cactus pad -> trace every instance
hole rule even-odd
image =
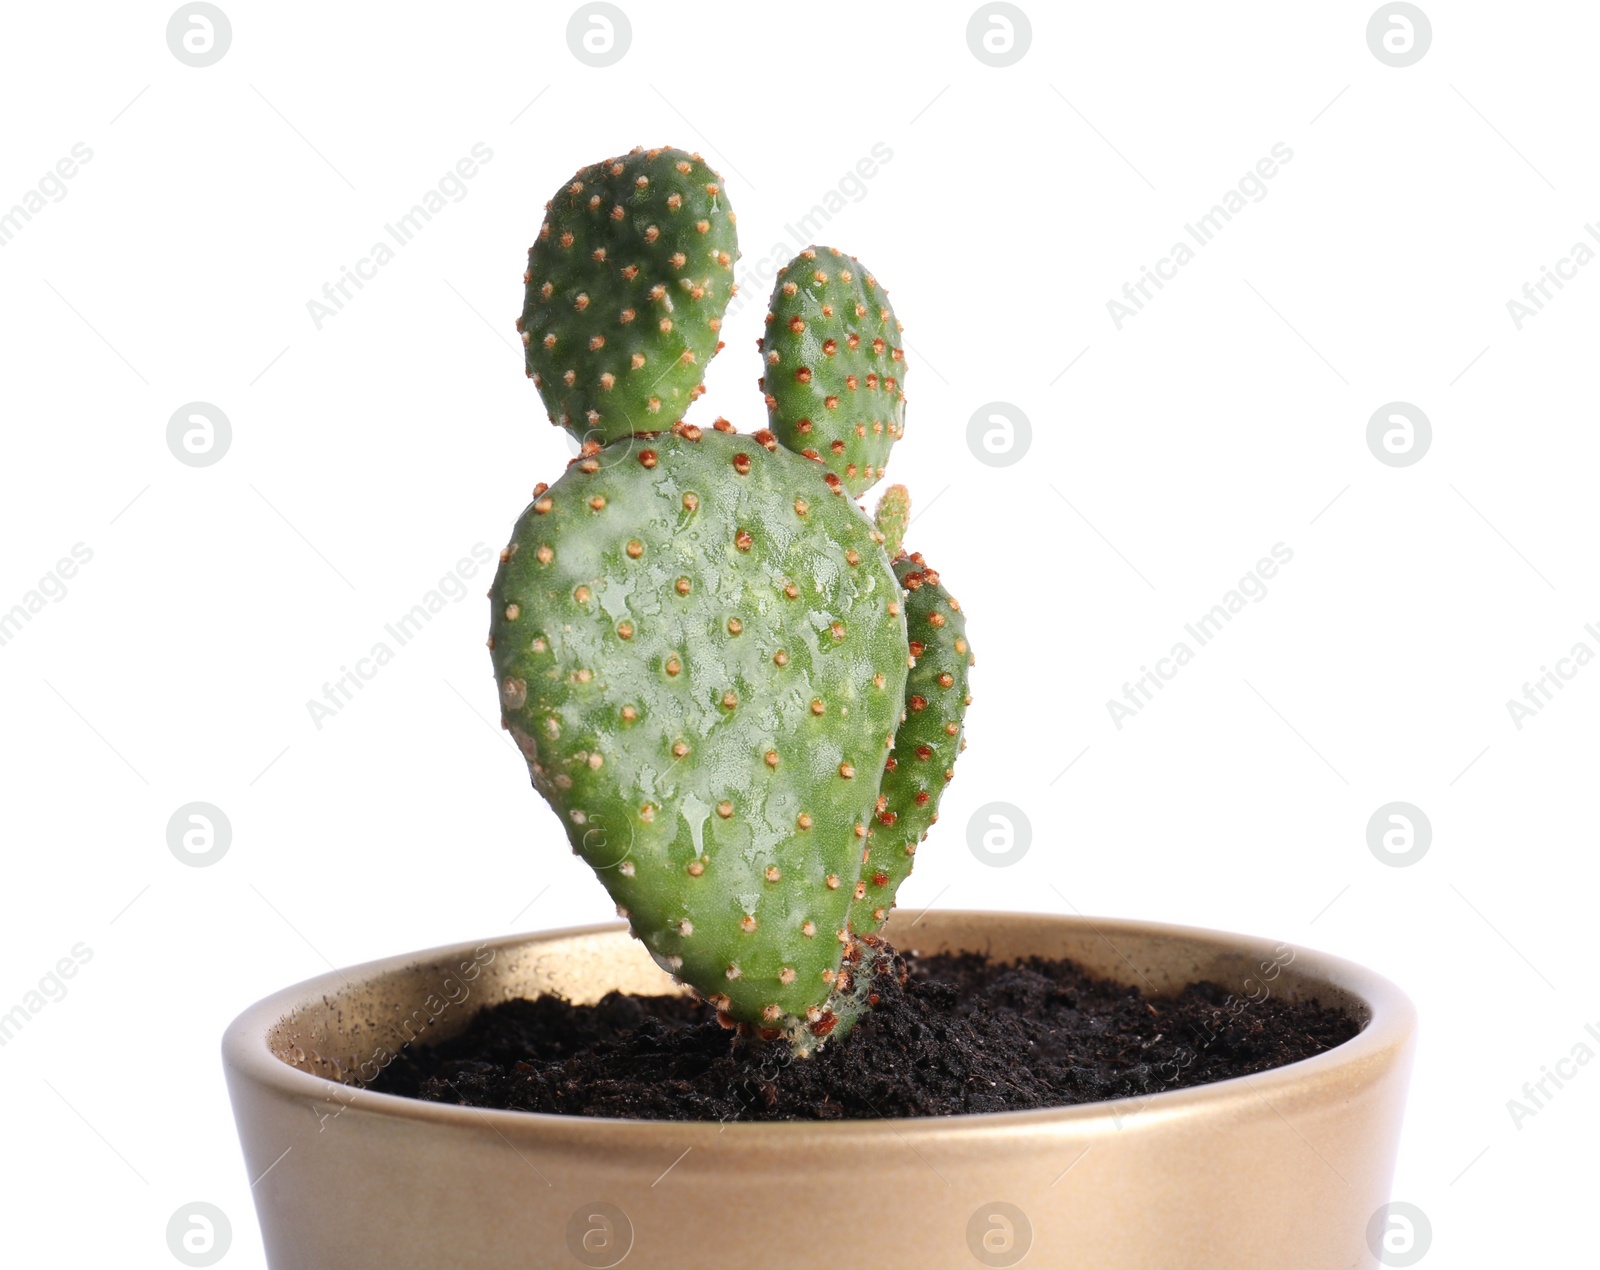
[[[902,485],[894,485],[886,489],[880,498],[874,519],[879,530],[883,535],[883,547],[891,561],[898,559],[903,553],[904,537],[910,521],[911,503],[909,491]]]
[[[813,246],[804,250],[779,272],[769,305],[766,332],[759,343],[763,360],[762,386],[773,431],[788,448],[821,461],[842,480],[852,496],[857,498],[882,477],[891,446],[904,433],[904,355],[899,326],[884,290],[860,262],[831,248]]]
[[[884,924],[894,904],[897,887],[911,874],[916,848],[937,818],[938,803],[963,744],[962,721],[969,702],[968,671],[974,660],[966,635],[965,619],[957,601],[941,585],[938,573],[927,566],[919,552],[893,561],[894,574],[904,588],[910,647],[915,663],[907,677],[904,720],[898,728],[881,789],[880,805],[851,918],[853,931],[872,934]]]
[[[828,1010],[850,942],[848,923],[885,764],[904,703],[908,655],[904,594],[865,516],[820,469],[779,446],[771,434],[737,435],[720,420],[715,431],[689,425],[600,447],[591,443],[552,487],[541,487],[517,523],[492,587],[491,645],[504,721],[527,759],[535,786],[560,814],[573,849],[592,866],[655,960],[714,1002],[728,1019],[808,1042],[832,1025]]]
[[[706,365],[719,349],[721,319],[735,289],[733,269],[737,254],[735,219],[719,176],[697,155],[666,148],[636,151],[582,169],[552,197],[527,261],[525,305],[517,324],[524,346],[527,373],[535,380],[552,421],[581,439],[605,443],[634,432],[669,427],[701,391]]]

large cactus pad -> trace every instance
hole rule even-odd
[[[573,847],[596,871],[656,961],[706,994],[733,1020],[790,1033],[825,1030],[882,775],[905,699],[908,650],[902,591],[868,521],[816,465],[781,448],[768,432],[747,436],[682,426],[672,432],[591,447],[519,518],[493,585],[491,644],[504,719],[527,759],[535,785],[559,812]]]

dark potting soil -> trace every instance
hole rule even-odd
[[[900,960],[904,983],[893,971],[880,974],[873,985],[879,999],[848,1037],[831,1040],[809,1059],[793,1059],[786,1045],[745,1039],[719,1024],[710,1008],[686,997],[609,995],[592,1005],[574,1005],[556,997],[510,1001],[481,1011],[462,1034],[436,1045],[409,1049],[383,1070],[373,1089],[438,1102],[571,1115],[662,1120],[824,1120],[907,1117],[1034,1109],[1151,1094],[1264,1071],[1323,1052],[1353,1037],[1361,1029],[1349,1015],[1313,1001],[1291,1002],[1269,991],[1252,1002],[1211,983],[1192,984],[1174,998],[1145,997],[1139,990],[1090,977],[1071,962],[1035,959],[999,965],[978,954],[912,956]]]

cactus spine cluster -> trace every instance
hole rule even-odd
[[[805,249],[779,273],[761,349],[770,428],[743,435],[721,418],[708,430],[682,420],[716,351],[737,255],[733,213],[720,179],[697,154],[653,148],[586,167],[555,193],[529,255],[521,330],[528,366],[552,420],[581,440],[581,451],[554,485],[541,484],[516,524],[491,589],[491,647],[503,721],[526,758],[533,780],[654,960],[717,1007],[724,1022],[808,1052],[856,1018],[883,927],[961,749],[970,654],[961,609],[920,556],[903,554],[910,496],[891,486],[873,522],[853,501],[879,479],[904,422],[903,345],[885,291],[857,261],[825,246]]]

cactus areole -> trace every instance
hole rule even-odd
[[[502,716],[544,797],[656,962],[715,1006],[727,1025],[806,1054],[845,1034],[870,1003],[868,985],[885,947],[878,938],[960,752],[971,654],[960,607],[920,555],[903,553],[911,501],[903,486],[889,488],[873,521],[853,501],[879,479],[904,423],[903,344],[883,286],[851,256],[810,246],[779,272],[760,349],[769,428],[743,435],[722,418],[706,430],[683,419],[717,350],[737,253],[734,219],[720,177],[695,153],[642,149],[583,168],[553,195],[529,256],[521,331],[528,367],[552,421],[582,440],[581,452],[555,484],[539,484],[514,528],[491,589],[490,645]]]

